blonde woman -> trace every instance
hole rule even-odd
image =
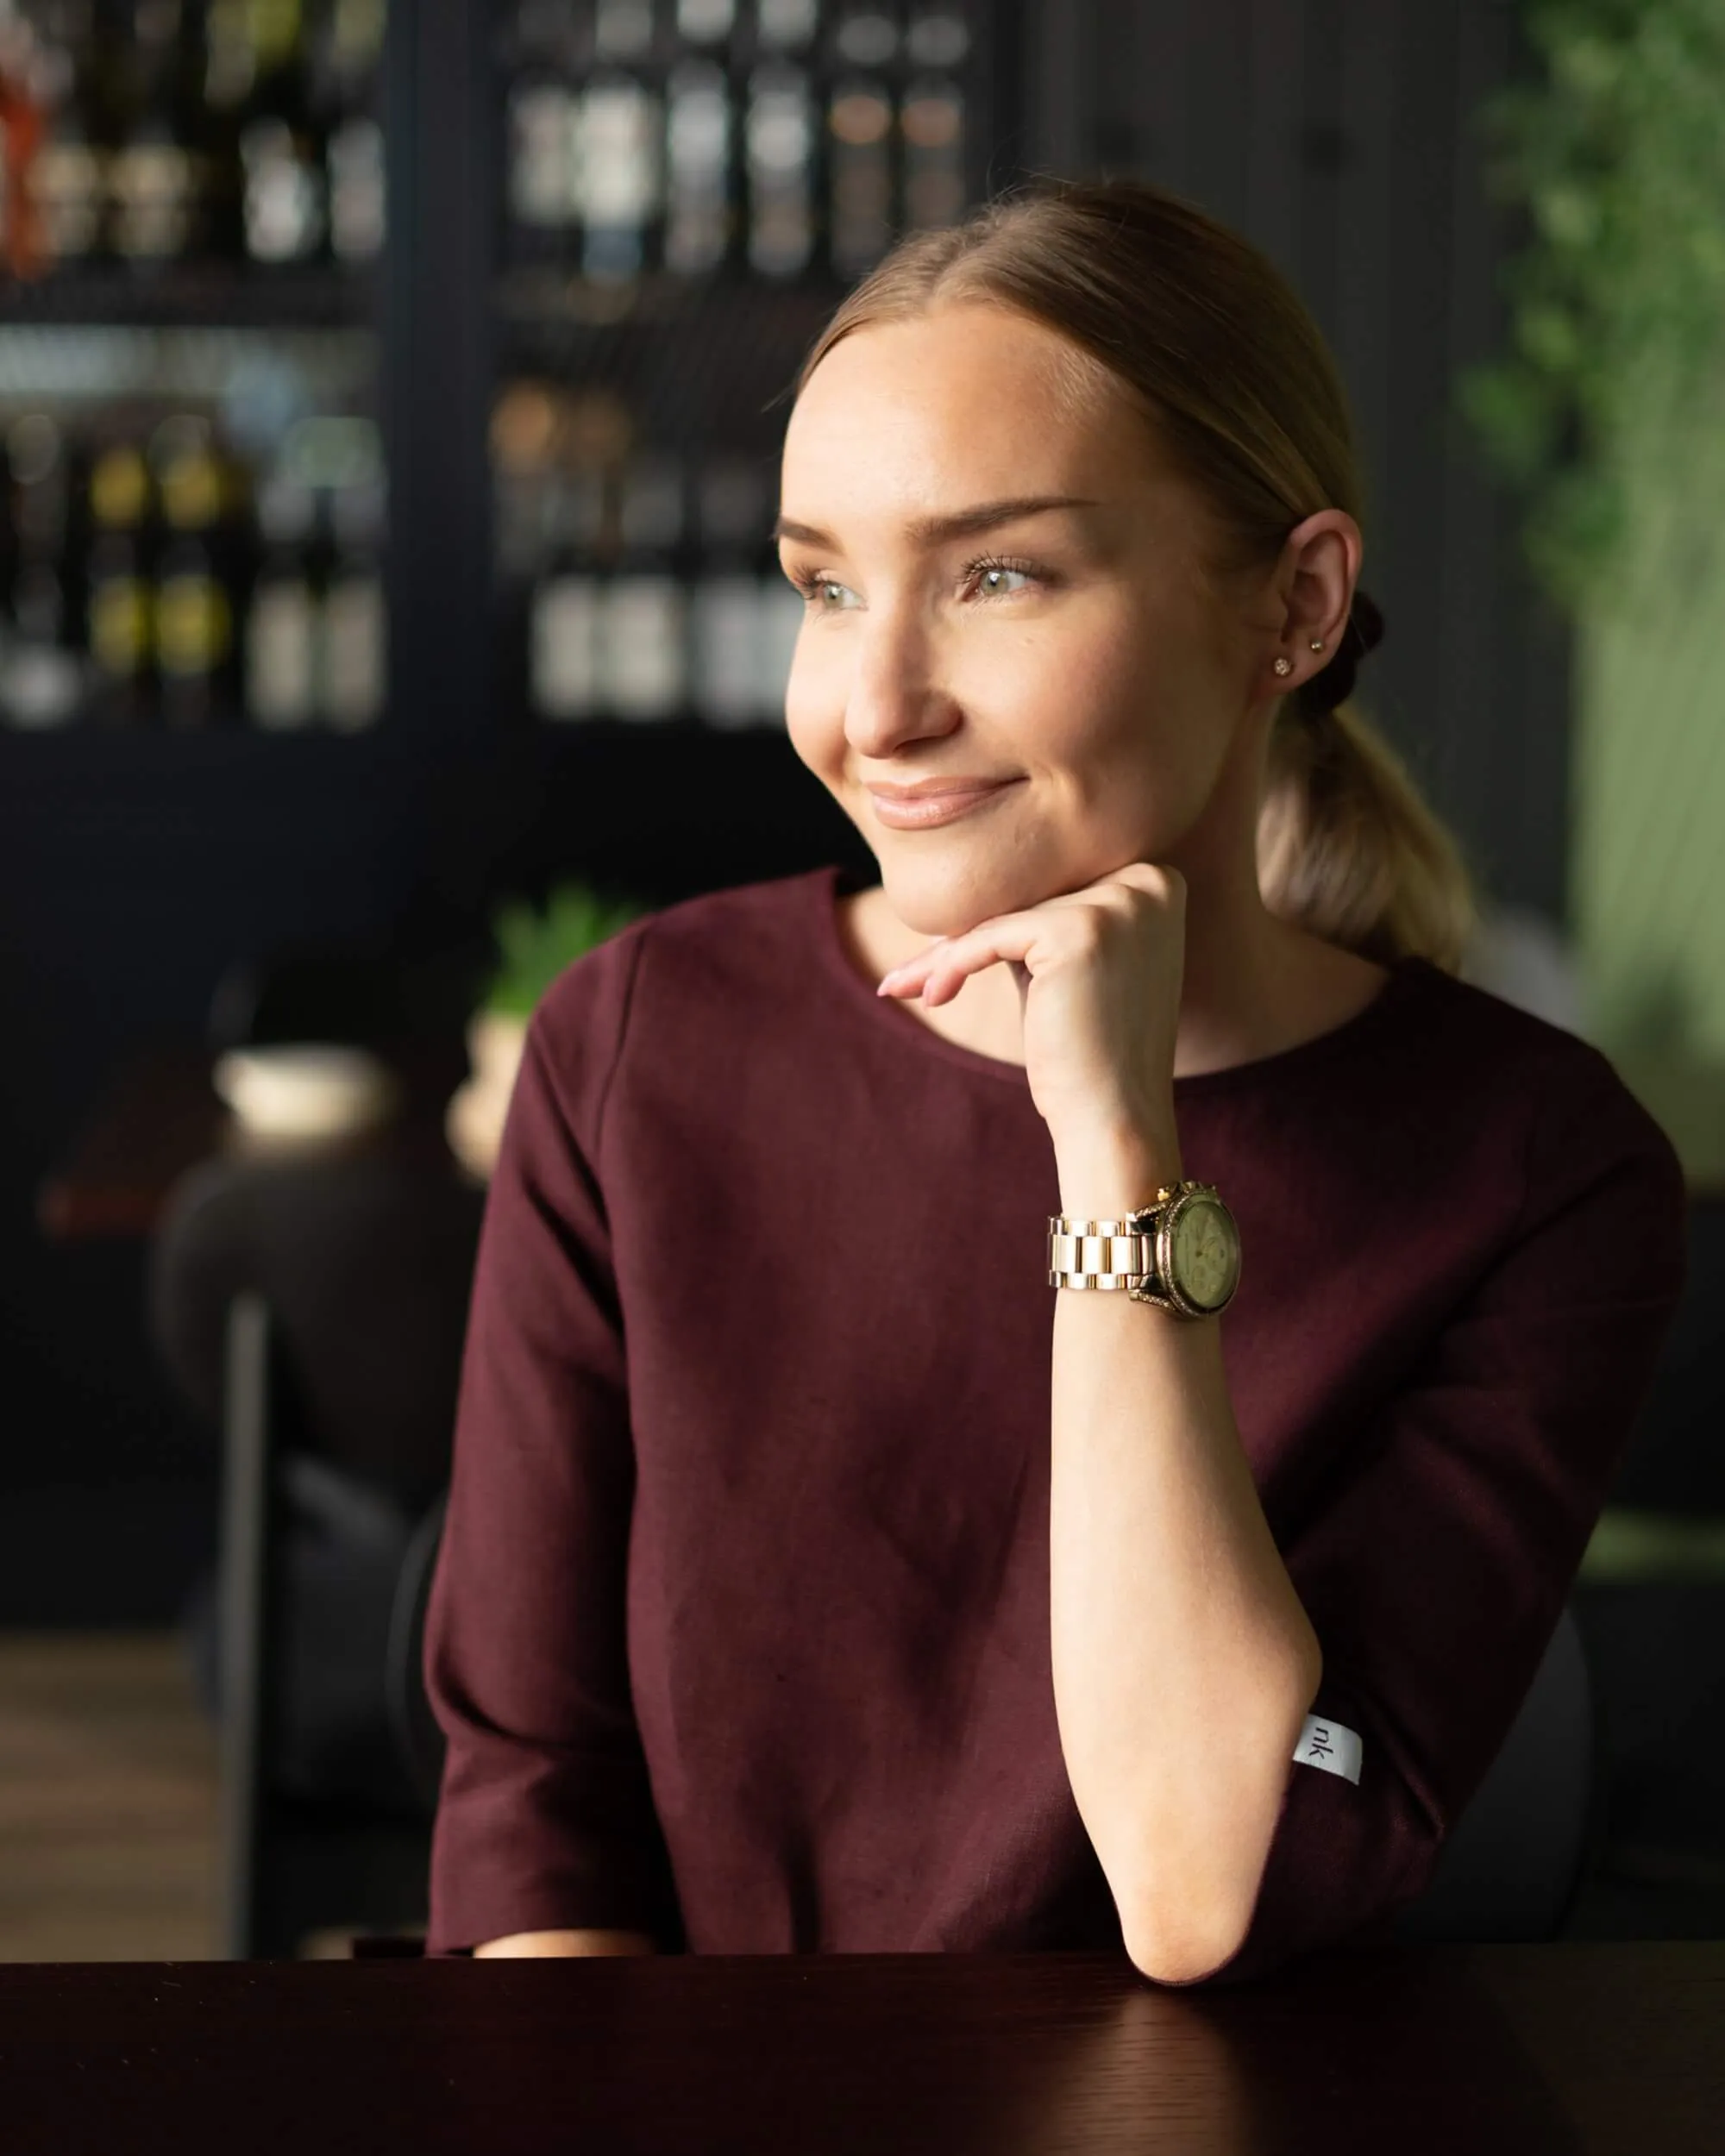
[[[488,1202],[425,1671],[448,1748],[435,1837],[429,1952],[482,1954],[1119,1948],[1164,1984],[1239,1979],[1337,1940],[1374,1938],[1420,1890],[1529,1686],[1622,1451],[1680,1285],[1682,1185],[1671,1149],[1595,1050],[1453,977],[1468,912],[1455,850],[1347,694],[1382,623],[1360,586],[1360,502],[1343,395],[1314,325],[1265,259],[1192,207],[1148,186],[1044,185],[902,246],[843,304],[802,371],[782,458],[781,558],[808,606],[787,688],[791,739],[876,854],[879,885],[851,889],[836,869],[707,896],[637,924],[563,975],[535,1018]]]

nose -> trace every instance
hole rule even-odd
[[[927,629],[906,607],[895,607],[863,614],[853,639],[853,667],[846,693],[844,730],[847,743],[861,759],[885,761],[914,740],[944,737],[957,725],[961,711],[957,700],[942,684]]]

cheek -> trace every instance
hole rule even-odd
[[[799,636],[787,679],[785,702],[786,724],[795,753],[812,771],[824,772],[834,768],[844,754],[844,692],[830,665],[825,665],[816,640],[806,627]]]
[[[1078,769],[1126,749],[1144,754],[1156,671],[1137,624],[1112,610],[1098,610],[1088,619],[1070,618],[1051,633],[1031,632],[980,652],[974,686],[975,706],[994,711],[1030,760],[1051,768]]]

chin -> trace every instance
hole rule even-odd
[[[967,862],[955,854],[945,859],[910,860],[897,848],[877,849],[883,889],[894,915],[908,929],[932,938],[957,936],[995,916],[1035,906],[1071,887],[1030,872],[1026,862]],[[925,846],[930,835],[920,835]]]

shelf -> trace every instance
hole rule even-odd
[[[0,304],[0,325],[185,329],[350,328],[368,326],[375,311],[377,284],[370,272],[326,268],[273,271],[237,264],[135,272],[122,266],[7,283]]]
[[[25,727],[0,724],[0,743],[24,744],[16,753],[37,756],[43,764],[83,764],[112,769],[153,768],[166,761],[223,764],[284,749],[289,755],[317,742],[348,749],[374,740],[388,728],[386,718],[350,733],[325,725],[277,730],[251,726],[232,713],[222,713],[210,724],[197,727],[175,727],[157,724],[122,727],[85,718],[56,727]]]
[[[180,399],[220,406],[285,373],[293,377],[299,396],[333,409],[373,394],[379,360],[379,337],[366,326],[166,325],[85,324],[42,320],[0,322],[0,405],[28,404],[72,413],[96,405],[129,406],[141,400]]]

